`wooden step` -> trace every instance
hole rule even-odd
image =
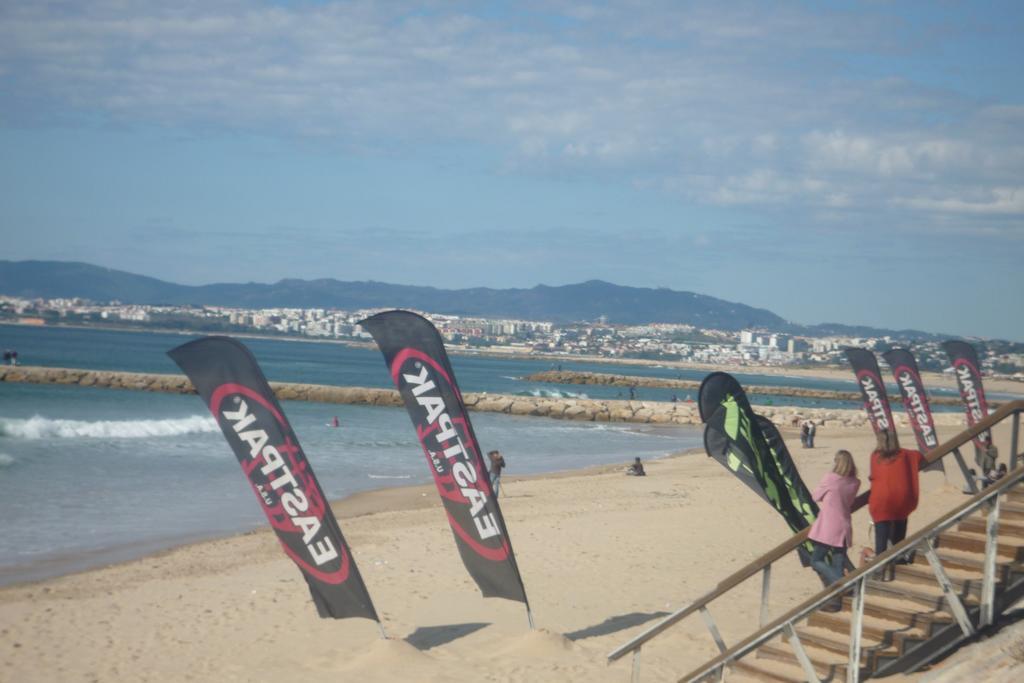
[[[812,646],[839,656],[848,657],[850,642],[849,633],[841,635],[830,629],[808,626],[801,626],[796,630],[805,648]],[[902,653],[897,646],[883,639],[873,638],[864,632],[861,642],[861,666],[873,671],[875,658],[882,656],[892,658],[897,657]]]
[[[984,563],[984,554],[958,550],[953,548],[945,547],[936,547],[936,554],[944,568],[982,572]],[[930,567],[927,557],[923,552],[917,552],[914,558],[914,564]],[[1003,564],[1009,563],[1004,559]]]
[[[1001,512],[998,524],[998,536],[1002,540],[1005,536],[1007,541],[1012,542],[1017,539],[1024,539],[1024,523],[1016,523],[1008,519],[1004,519]],[[957,527],[959,531],[964,531],[984,535],[986,534],[986,529],[987,521],[985,517],[971,516],[961,521]]]
[[[937,547],[949,548],[966,552],[985,553],[986,537],[981,534],[958,530],[942,532],[937,538]],[[1024,538],[1019,545],[1000,536],[997,543],[997,553],[1005,560],[1015,561],[1024,559]]]
[[[898,575],[895,581],[883,582],[876,580],[868,580],[867,585],[868,593],[909,601],[931,610],[948,610],[944,594],[940,586],[936,583],[932,584],[908,582]],[[976,604],[978,601],[976,596],[969,593],[958,597],[967,604]]]
[[[846,680],[847,676],[848,654],[841,655],[830,651],[821,649],[810,643],[801,642],[815,670],[821,678],[836,681]],[[790,644],[776,640],[761,646],[758,650],[759,659],[779,662],[802,669]]]
[[[945,573],[959,595],[972,595],[980,599],[981,586],[983,577],[981,571],[944,567]],[[939,583],[930,564],[922,564],[896,565],[896,579],[910,583],[938,587]],[[998,574],[997,576],[997,591],[998,589]]]
[[[904,626],[920,629],[926,632],[930,635],[936,628],[944,626],[954,621],[952,614],[944,610],[945,605],[929,609],[917,603],[893,596],[868,593],[864,605],[864,615],[898,623]],[[848,613],[852,611],[852,598],[845,598],[844,603],[844,608]]]
[[[882,618],[874,614],[868,614],[866,608],[862,620],[862,633],[866,636],[879,642],[892,642],[899,646],[899,641],[911,638],[915,640],[925,640],[929,635],[929,630],[919,625],[909,625],[901,621]],[[817,612],[810,615],[807,622],[809,626],[830,630],[840,636],[848,639],[850,635],[852,611],[841,611],[835,613]]]
[[[1020,523],[1024,523],[1024,503],[1016,503],[1004,499],[1000,503],[1000,517]]]
[[[780,661],[768,659],[757,659],[749,654],[748,656],[734,663],[733,670],[727,674],[726,679],[730,681],[746,680],[755,681],[769,681],[773,683],[806,683],[807,678],[802,668],[798,665],[785,663]]]

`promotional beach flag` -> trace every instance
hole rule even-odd
[[[707,454],[722,464],[780,513],[794,532],[812,524],[818,513],[818,507],[801,478],[777,428],[766,418],[754,414],[744,391],[735,378],[725,372],[716,372],[707,376],[701,384],[698,401],[701,418],[705,425],[704,442]],[[805,565],[809,562],[810,543],[800,549],[801,558]]]
[[[900,391],[904,408],[914,432],[919,449],[923,454],[938,446],[939,442],[933,417],[920,373],[914,355],[907,349],[896,348],[882,353],[883,357],[890,367]],[[945,470],[941,459],[931,464],[927,469]]]
[[[949,358],[957,380],[961,397],[966,411],[968,424],[971,428],[979,421],[988,415],[988,408],[982,383],[982,378],[977,353],[973,346],[963,341],[951,340],[943,343],[942,345]],[[985,431],[973,439],[977,449],[984,449],[986,440],[990,437],[990,431]]]
[[[172,349],[168,354],[187,375],[213,415],[236,456],[285,552],[302,571],[320,616],[334,618],[362,617],[380,622],[365,586],[336,520],[299,442],[254,357],[241,343],[227,337],[206,337]]]
[[[441,499],[463,563],[485,597],[499,597],[527,603],[525,591],[498,502],[493,493],[488,472],[440,335],[429,321],[413,312],[395,310],[379,314],[359,322],[373,337],[381,351],[390,374],[407,408]]]
[[[844,351],[855,374],[857,383],[873,430],[876,434],[882,431],[896,429],[887,394],[877,361],[873,352],[859,348],[846,348]]]

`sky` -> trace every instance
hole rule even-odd
[[[452,288],[526,288],[599,279],[623,285],[691,291],[766,308],[796,323],[836,322],[1024,341],[1024,2],[551,2],[111,1],[37,2],[0,2],[0,258],[82,261],[186,284],[329,278]]]

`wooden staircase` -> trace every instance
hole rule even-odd
[[[864,601],[859,679],[877,677],[901,671],[913,670],[933,660],[963,638],[963,633],[952,612],[931,566],[923,553],[916,553],[912,563],[896,565],[893,580],[868,579]],[[972,622],[977,623],[980,608],[986,540],[986,514],[980,511],[962,520],[955,529],[941,532],[934,543],[937,556]],[[794,629],[819,679],[825,681],[847,681],[853,600],[847,595],[839,612],[831,613],[818,610]],[[1019,485],[1005,493],[1001,500],[996,561],[995,609],[997,615],[1024,596],[1024,488]],[[786,636],[762,644],[751,656],[734,661],[728,680],[799,681],[809,680]]]
[[[983,491],[977,491],[943,516],[860,568],[774,619],[769,606],[773,566],[796,551],[808,539],[806,528],[723,579],[707,593],[663,618],[607,654],[610,663],[632,654],[632,682],[640,683],[642,648],[683,621],[700,615],[720,654],[678,679],[685,682],[739,678],[773,681],[849,681],[917,670],[994,622],[995,618],[1024,596],[1024,453],[1019,452],[1021,416],[1024,412],[1024,400],[1014,400],[924,455],[923,468],[950,455],[967,482],[974,482],[959,449],[1005,420],[1010,422],[1009,473]],[[733,599],[733,589],[761,574],[759,628],[734,644],[726,644],[711,612],[712,602]],[[869,490],[856,497],[854,511],[868,504]],[[843,601],[839,612],[824,612],[823,606]],[[892,581],[880,580],[892,570]]]

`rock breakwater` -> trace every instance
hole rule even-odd
[[[551,370],[529,375],[526,379],[539,382],[580,385],[599,385],[629,387],[675,388],[689,390],[699,390],[701,382],[691,380],[623,375],[604,373]],[[749,394],[826,399],[849,401],[860,403],[862,399],[859,392],[855,391],[848,392],[810,389],[794,387],[745,385],[744,390]],[[928,397],[930,403],[940,405],[960,405],[960,398],[945,396]],[[890,402],[899,404],[899,397],[890,397]]]
[[[475,411],[587,421],[675,425],[699,425],[700,419],[697,403],[541,397],[466,392],[463,397],[468,409]],[[0,382],[67,385],[180,394],[195,393],[194,387],[185,375],[175,375],[28,366],[2,366],[0,370]],[[360,405],[401,406],[401,400],[396,390],[358,387],[343,387],[298,383],[270,382],[279,400],[288,400]],[[811,419],[826,430],[868,426],[864,410],[822,409],[775,405],[757,407],[758,411],[780,426],[795,426],[803,419]],[[963,425],[963,418],[960,414],[938,413],[935,417],[939,425]],[[904,415],[896,414],[898,425],[908,426]]]

